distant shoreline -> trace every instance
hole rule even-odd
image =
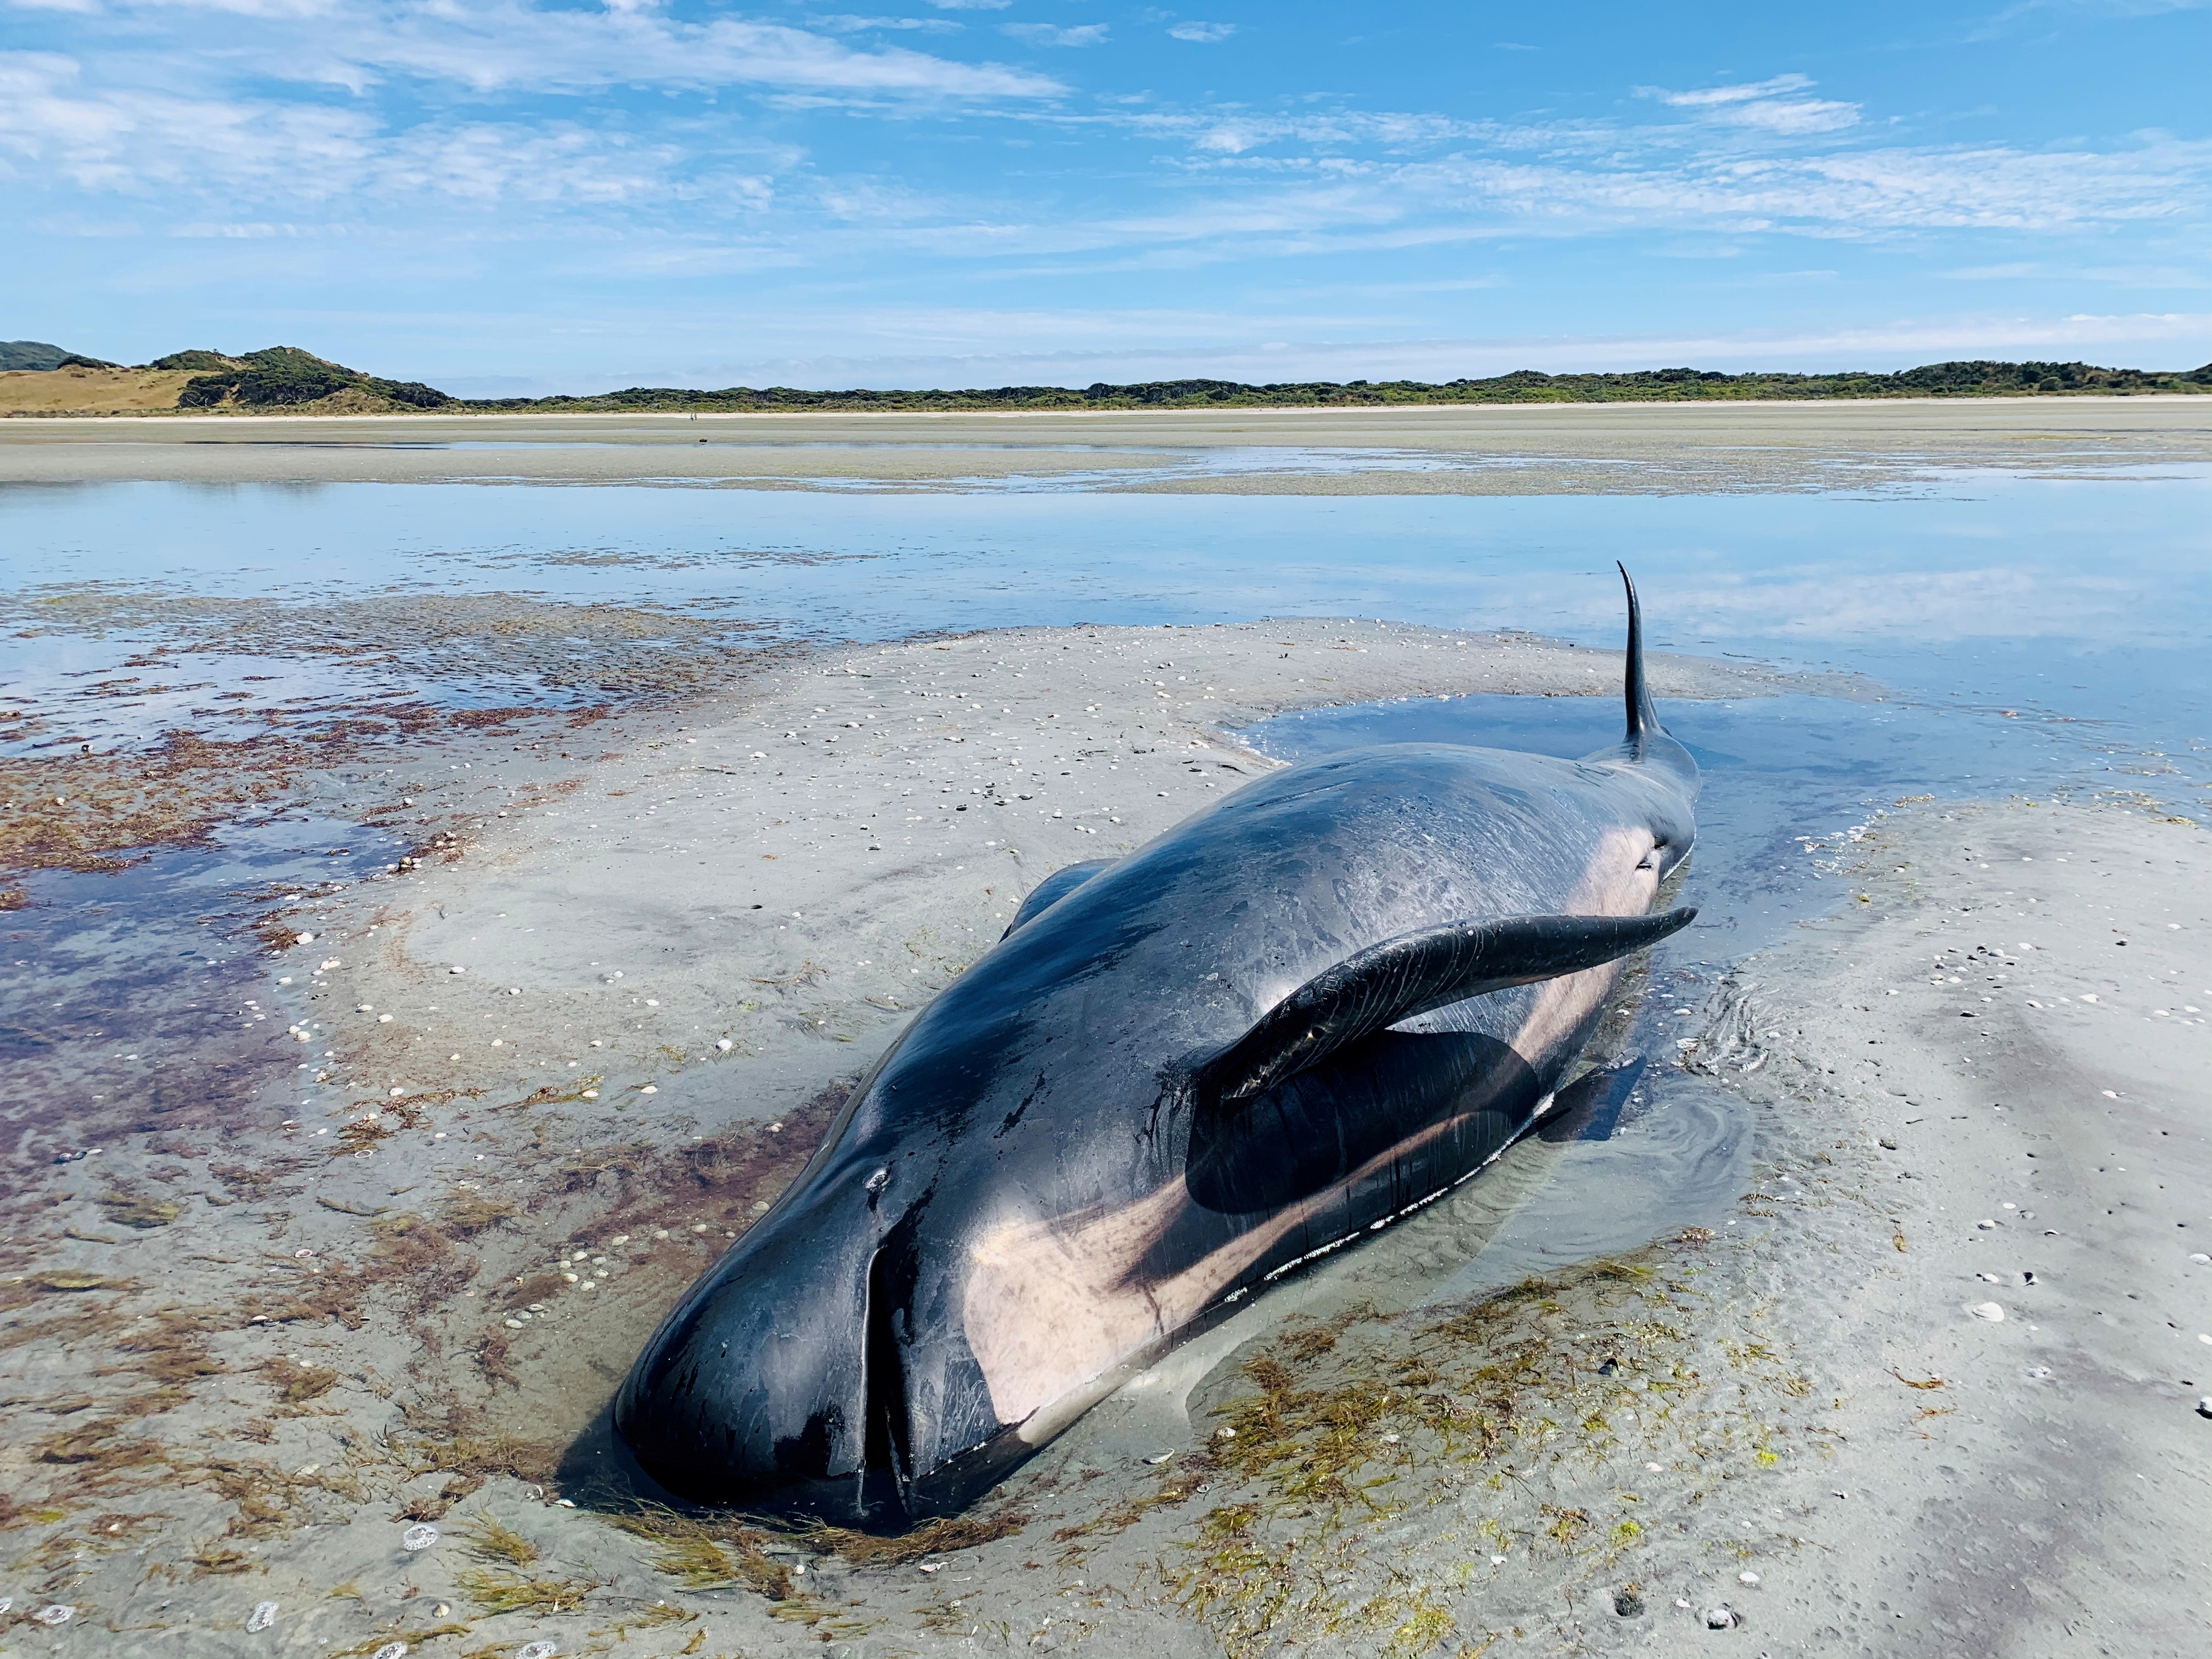
[[[1649,410],[1826,409],[1840,406],[1956,405],[2043,403],[2191,403],[2212,393],[2209,385],[2201,390],[2006,392],[1941,393],[1839,393],[1820,397],[1737,396],[1662,398],[1575,398],[1352,403],[1250,404],[1216,403],[1079,405],[856,407],[834,405],[733,408],[634,407],[599,398],[549,399],[539,402],[457,400],[438,407],[308,410],[229,404],[207,408],[97,411],[0,409],[0,421],[120,422],[221,420],[418,422],[426,419],[513,420],[717,420],[1127,417],[1391,415],[1399,413],[1632,409]]]
[[[1887,372],[1725,372],[1683,368],[1556,374],[1529,368],[1434,383],[1411,380],[1249,383],[1196,375],[1144,382],[916,388],[635,386],[588,394],[462,399],[422,382],[391,380],[284,345],[234,356],[195,349],[131,367],[61,351],[61,348],[18,341],[0,345],[0,362],[11,351],[18,366],[0,374],[0,414],[43,416],[292,412],[353,416],[380,414],[886,414],[1127,413],[1590,404],[1815,403],[2058,396],[2195,396],[2212,392],[2212,362],[2194,369],[2145,370],[2075,362],[1958,360]]]
[[[1841,394],[1822,398],[1595,398],[1357,404],[1185,404],[1145,407],[1076,407],[857,409],[834,408],[676,409],[491,407],[465,400],[438,408],[362,411],[226,407],[107,412],[0,410],[0,420],[86,422],[204,422],[209,421],[419,423],[437,419],[603,422],[612,416],[627,421],[681,422],[687,421],[1039,419],[1187,418],[1385,416],[1420,413],[1547,413],[1613,410],[1797,410],[1858,406],[1955,406],[1994,404],[2186,404],[2212,393],[2209,386],[2203,392],[2082,392],[1932,394]]]
[[[1269,495],[1485,495],[1802,493],[1917,487],[1948,473],[1985,470],[2080,477],[2146,465],[2212,466],[2212,402],[2170,396],[2019,398],[1006,411],[468,412],[283,414],[210,422],[198,415],[64,417],[0,423],[0,485],[151,482],[196,483],[440,483],[939,493],[1047,489],[1103,493]]]

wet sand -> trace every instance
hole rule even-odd
[[[1126,850],[1272,765],[1231,735],[1257,715],[1331,703],[1481,691],[1614,696],[1619,657],[1516,637],[1310,620],[1231,627],[1027,629],[778,660],[676,715],[609,724],[601,753],[551,757],[522,741],[358,769],[341,795],[417,848],[398,871],[267,928],[276,947],[239,1022],[297,1081],[106,1136],[90,1157],[21,1099],[0,1255],[5,1651],[495,1655],[547,1639],[565,1654],[924,1654],[1036,1647],[1116,1655],[1675,1651],[1706,1639],[1705,1611],[1733,1608],[1757,1651],[2039,1656],[2083,1639],[2144,1656],[2201,1651],[2208,1613],[2191,1573],[2212,1438],[2194,1403],[2212,1388],[2208,1151],[2205,836],[2134,809],[1906,805],[1843,846],[1865,899],[1713,986],[1671,976],[1623,1006],[1605,1044],[1656,1055],[1653,1088],[1702,1088],[1750,1127],[1702,1219],[1522,1285],[1449,1287],[1548,1194],[1572,1147],[1537,1137],[1445,1200],[1272,1296],[1124,1389],[963,1521],[893,1545],[640,1509],[609,1454],[603,1405],[659,1312],[790,1179],[854,1078],[918,1006],[986,949],[1028,888],[1064,862]],[[1857,688],[1689,659],[1656,659],[1661,698]]]
[[[790,489],[819,480],[877,490],[1016,486],[1247,494],[1650,494],[1888,488],[1928,479],[1942,469],[1984,466],[2063,474],[2212,459],[2212,398],[2149,397],[1689,404],[1568,404],[1085,414],[259,416],[143,416],[0,421],[0,484],[155,480],[210,483],[425,482],[627,483]]]

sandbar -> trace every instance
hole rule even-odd
[[[213,483],[343,482],[607,484],[769,489],[962,489],[986,486],[1277,495],[1477,495],[1789,492],[1903,487],[1954,469],[1984,467],[2073,476],[2212,459],[2212,399],[2155,396],[1797,403],[1560,404],[1125,413],[293,416],[161,416],[0,421],[0,484],[163,480]]]
[[[857,1076],[926,1000],[987,950],[1027,889],[1061,863],[1126,851],[1275,764],[1237,736],[1261,714],[1397,696],[1618,696],[1619,655],[1520,636],[1309,618],[1215,627],[1035,629],[790,653],[584,743],[542,734],[334,769],[331,792],[413,838],[416,854],[273,942],[252,1006],[285,1070],[252,1104],[118,1124],[100,1156],[58,1164],[42,1131],[24,1133],[0,1252],[0,1368],[14,1430],[0,1449],[17,1608],[70,1605],[87,1652],[165,1639],[211,1656],[268,1651],[246,1626],[265,1601],[286,1652],[509,1652],[534,1639],[612,1655],[968,1653],[979,1645],[1149,1655],[1609,1650],[1654,1636],[1686,1648],[1724,1610],[1753,1650],[2045,1655],[2085,1628],[2130,1654],[2193,1654],[2204,1614],[2183,1565],[2207,1475],[2212,1342],[2207,1025],[2212,985],[2205,834],[2137,808],[1901,802],[1842,846],[1855,885],[1843,911],[1714,980],[1664,984],[1672,1054],[1653,1062],[1728,1095],[1751,1123],[1747,1182],[1702,1224],[1459,1305],[1288,1297],[1084,1422],[962,1522],[890,1543],[641,1508],[623,1484],[603,1414],[621,1370],[671,1300],[789,1181]],[[1352,1291],[1417,1276],[1508,1224],[1558,1152],[1535,1137],[1451,1200],[1342,1258]],[[1660,698],[1865,688],[1666,656],[1652,664]]]

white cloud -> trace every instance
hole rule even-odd
[[[1236,24],[1192,21],[1176,24],[1166,31],[1172,39],[1192,43],[1213,44],[1226,40],[1238,31]]]
[[[1514,145],[1517,131],[1498,124],[1416,113],[1345,112],[1290,116],[1138,113],[1126,118],[1126,125],[1144,135],[1184,138],[1201,153],[1238,155],[1263,146],[1291,143],[1335,150],[1368,145],[1392,151],[1431,149],[1462,140]],[[1548,143],[1565,141],[1564,129],[1547,129],[1544,137]]]
[[[854,33],[881,30],[936,33],[955,33],[965,26],[949,19],[921,18],[834,15],[817,17],[810,20],[818,27],[837,33]]]
[[[47,183],[59,179],[85,189],[145,197],[321,201],[343,197],[594,205],[709,198],[722,208],[757,206],[770,195],[767,178],[750,173],[701,173],[676,145],[594,131],[577,125],[434,124],[387,135],[368,112],[294,103],[150,95],[143,91],[76,91],[79,65],[57,54],[0,54],[0,170]]]
[[[340,14],[344,0],[137,0],[137,6],[149,10],[191,10],[266,19],[318,18]],[[125,0],[112,8],[119,11],[131,9],[131,0]]]
[[[807,29],[723,16],[694,23],[664,15],[642,0],[586,11],[526,0],[109,0],[143,22],[185,9],[252,18],[270,26],[223,36],[202,31],[203,57],[216,66],[236,64],[275,79],[341,85],[359,94],[387,76],[403,76],[459,84],[481,94],[514,90],[580,93],[629,85],[701,89],[741,87],[962,100],[1030,100],[1056,95],[1065,88],[1048,77],[1001,64],[964,63],[902,47],[862,49]],[[942,20],[865,19],[868,27],[955,27]]]
[[[204,189],[209,183],[313,196],[343,188],[359,177],[375,135],[375,122],[365,113],[303,105],[177,97],[144,93],[74,92],[81,70],[76,61],[58,53],[0,53],[0,169],[49,182],[58,179],[86,189],[132,192]]]
[[[628,143],[620,138],[568,125],[536,129],[507,125],[471,124],[457,127],[419,129],[381,148],[373,170],[374,191],[404,198],[425,192],[458,200],[491,203],[508,200],[569,204],[615,204],[651,198],[685,198],[700,193],[700,184],[676,176],[682,153],[672,146]],[[766,199],[766,181],[755,181],[745,195],[755,200]]]
[[[1856,125],[1861,114],[1858,104],[1796,96],[1814,82],[1802,74],[1787,74],[1760,82],[1680,92],[1652,89],[1650,94],[1670,106],[1697,111],[1707,120],[1722,125],[1755,129],[1786,137],[1840,131]]]
[[[1096,24],[1061,27],[1039,23],[1010,23],[1000,26],[1003,33],[1030,45],[1048,47],[1084,47],[1104,43],[1109,34],[1109,25]]]
[[[1001,65],[964,64],[902,48],[862,51],[801,29],[726,18],[693,25],[646,13],[568,11],[542,8],[518,0],[478,0],[472,5],[425,0],[380,12],[373,26],[354,31],[333,30],[323,38],[331,58],[377,70],[459,82],[481,91],[509,88],[577,92],[637,83],[694,88],[748,85],[823,91],[986,99],[1042,97],[1062,90],[1054,81]]]
[[[1533,236],[1552,239],[1658,233],[1742,241],[1760,235],[1786,234],[1828,240],[1877,239],[1961,229],[2052,233],[2154,222],[2196,212],[2212,185],[2212,142],[2156,141],[2117,153],[2027,153],[1994,147],[1856,151],[1836,155],[1747,156],[1734,147],[1685,155],[1668,145],[1638,147],[1625,136],[1613,149],[1586,157],[1574,149],[1523,159],[1468,152],[1427,161],[1339,159],[1253,188],[1254,179],[1194,175],[1190,188],[1152,210],[1026,223],[1018,219],[919,220],[874,234],[873,247],[972,262],[1000,280],[1176,269],[1315,255],[1375,254]]]
[[[1413,113],[1357,112],[1291,115],[1141,112],[1115,118],[1136,135],[1187,145],[1180,166],[1197,188],[1208,178],[1243,180],[1226,209],[1219,201],[1144,221],[1133,243],[1218,240],[1211,225],[1285,238],[1268,252],[1350,247],[1346,234],[1387,235],[1393,246],[1534,230],[1554,235],[1672,229],[1741,237],[1775,233],[1850,237],[1957,228],[2045,232],[2142,222],[2201,220],[2212,188],[2212,142],[2147,135],[2116,149],[2029,150],[2002,145],[1869,147],[1857,137],[1808,143],[1826,117],[1784,118],[1769,113],[1810,82],[1796,76],[1664,97],[1697,118],[1632,125],[1590,122],[1509,125]],[[1715,111],[1729,112],[1732,131],[1712,131]]]
[[[2180,265],[2065,266],[2033,262],[2011,262],[2002,264],[1942,270],[1932,274],[1941,279],[1973,282],[2033,281],[2065,283],[2090,283],[2142,289],[2212,289],[2212,273],[2197,267]]]
[[[1698,107],[1739,103],[1802,90],[1814,84],[1807,76],[1794,73],[1775,76],[1766,81],[1675,93],[1658,93],[1662,100],[1675,106]]]

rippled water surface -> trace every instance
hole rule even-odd
[[[777,636],[885,638],[918,631],[1037,623],[1209,622],[1276,614],[1361,615],[1462,628],[1516,627],[1598,643],[1618,638],[1618,597],[1603,574],[1625,557],[1647,590],[1656,644],[1860,668],[1909,693],[2114,720],[2116,735],[2185,745],[2204,736],[2212,672],[2199,646],[2212,623],[2212,476],[2168,469],[2087,481],[1958,473],[1924,490],[1869,496],[1231,496],[1084,493],[858,495],[820,492],[523,484],[204,486],[168,483],[18,487],[0,493],[0,538],[9,549],[15,615],[60,591],[325,602],[347,596],[524,594],[551,604],[644,605],[763,625]],[[0,672],[52,677],[117,661],[121,642],[57,633],[4,641]],[[441,676],[458,697],[466,674]]]

